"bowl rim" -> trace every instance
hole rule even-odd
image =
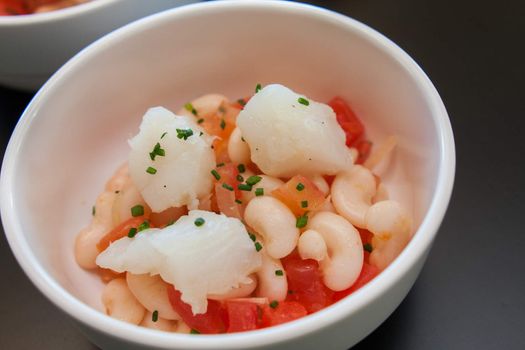
[[[177,347],[207,349],[217,348],[218,341],[225,348],[231,349],[261,346],[285,342],[325,328],[362,309],[393,287],[424,256],[434,240],[447,208],[453,188],[455,169],[455,148],[452,130],[446,109],[436,89],[423,71],[407,53],[383,35],[359,21],[335,12],[311,5],[290,2],[254,0],[245,2],[233,1],[210,2],[187,5],[152,15],[122,27],[91,44],[66,63],[40,90],[27,107],[14,130],[5,153],[0,180],[0,209],[7,240],[18,262],[32,282],[52,303],[78,321],[90,328],[128,342],[163,348]],[[402,253],[376,278],[348,298],[308,316],[289,323],[260,330],[242,333],[200,336],[166,333],[132,325],[111,318],[76,298],[62,287],[39,264],[22,232],[21,220],[14,211],[14,184],[17,155],[32,120],[36,117],[39,106],[60,82],[60,80],[106,47],[111,46],[114,41],[126,40],[135,33],[166,22],[175,21],[181,17],[212,13],[229,9],[266,10],[285,12],[290,15],[299,14],[313,19],[331,22],[352,31],[398,61],[412,78],[430,106],[432,118],[439,145],[439,167],[435,190],[428,210],[424,217],[418,230]]]
[[[85,3],[81,3],[73,6],[42,13],[35,13],[22,15],[8,16],[0,16],[0,27],[16,27],[20,26],[33,25],[50,22],[63,20],[91,13],[95,11],[102,10],[106,7],[118,2],[127,1],[125,0],[93,0]]]

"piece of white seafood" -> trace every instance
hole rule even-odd
[[[253,96],[240,113],[237,119],[237,124],[241,131],[243,137],[250,146],[251,154],[251,159],[265,174],[278,177],[290,177],[299,173],[304,175],[327,174],[332,175],[352,167],[354,160],[350,151],[345,142],[346,138],[344,132],[337,122],[335,113],[328,105],[311,100],[279,84],[273,84],[265,87]]]
[[[199,200],[210,193],[213,183],[213,178],[210,172],[215,166],[215,156],[211,146],[213,138],[205,133],[192,118],[185,116],[178,116],[163,107],[156,107],[148,110],[144,116],[141,124],[139,133],[129,141],[131,148],[129,159],[129,169],[131,178],[140,191],[145,201],[154,212],[160,212],[171,207],[179,207],[186,205],[192,208],[196,208]]]
[[[160,275],[163,280],[174,285],[182,294],[182,300],[191,305],[193,314],[199,314],[207,311],[207,294],[223,294],[244,283],[253,282],[248,276],[261,267],[261,257],[241,220],[206,211],[193,210],[173,224],[162,229],[150,229],[139,232],[134,238],[124,237],[114,242],[97,257],[97,264],[102,267],[111,269],[117,272],[127,272],[138,274]]]

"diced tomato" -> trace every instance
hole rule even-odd
[[[354,147],[358,150],[359,155],[357,161],[356,159],[356,164],[363,164],[366,160],[370,154],[372,146],[371,142],[367,140],[360,140],[355,143]]]
[[[149,219],[151,224],[155,227],[164,227],[174,222],[184,215],[188,213],[187,206],[181,207],[175,207],[169,208],[159,213],[151,213]]]
[[[213,147],[215,152],[217,161],[221,162],[228,160],[227,149],[228,139],[231,133],[234,129],[236,125],[236,118],[241,109],[230,103],[222,103],[216,112],[201,116],[197,114],[197,118],[201,118],[203,119],[200,125],[208,134],[219,137],[213,142]]]
[[[231,163],[227,163],[215,169],[221,178],[216,180],[215,189],[215,198],[219,211],[227,216],[242,219],[241,212],[241,207],[235,200],[241,198],[241,193],[238,187],[239,181],[236,179],[239,174],[238,170],[235,164]]]
[[[340,97],[335,97],[327,104],[334,110],[338,122],[345,132],[346,134],[346,142],[347,146],[352,147],[356,141],[360,139],[364,134],[365,129],[363,124],[344,100]]]
[[[123,273],[118,273],[110,269],[107,269],[98,267],[97,272],[101,279],[104,283],[107,283],[114,279],[121,277],[125,277],[125,272]]]
[[[171,285],[168,288],[168,295],[170,303],[175,311],[179,314],[184,322],[191,328],[203,334],[212,334],[223,333],[226,329],[223,317],[220,302],[213,300],[208,300],[207,313],[194,315],[190,305],[181,300],[181,293]]]
[[[379,269],[376,267],[365,262],[363,265],[361,272],[358,278],[354,284],[349,288],[345,290],[334,293],[333,298],[334,302],[338,301],[354,292],[360,288],[365,285],[379,274]]]
[[[244,301],[233,301],[229,300],[225,302],[228,318],[228,324],[227,333],[240,332],[246,331],[253,330],[257,328],[257,323],[258,313],[256,304]]]
[[[296,175],[283,185],[272,192],[272,195],[278,199],[290,208],[294,214],[298,216],[304,214],[305,212],[314,210],[323,204],[325,199],[324,195],[313,182],[304,176],[300,175]]]
[[[113,242],[123,237],[127,236],[131,228],[138,228],[138,226],[148,219],[144,216],[140,216],[138,217],[133,217],[123,222],[105,235],[97,244],[98,251],[103,251]]]
[[[26,14],[30,13],[28,9],[25,5],[23,1],[17,0],[0,0],[0,16],[9,15],[19,15]]]
[[[331,304],[333,292],[325,286],[322,280],[322,276],[317,261],[310,259],[301,259],[298,254],[294,252],[282,260],[283,265],[287,276],[289,293],[286,300],[293,301],[297,301],[305,307],[308,313],[313,313]]]
[[[262,306],[262,316],[260,324],[262,328],[266,327],[273,326],[292,321],[298,319],[307,315],[307,311],[304,306],[297,302],[293,301],[281,301],[274,309],[268,305]]]

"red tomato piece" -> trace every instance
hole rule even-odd
[[[360,288],[365,285],[379,274],[380,270],[376,267],[365,262],[363,265],[361,272],[358,278],[354,284],[349,288],[345,290],[334,293],[333,298],[334,302],[338,301],[354,292]]]
[[[181,300],[181,293],[171,285],[168,288],[168,295],[170,303],[173,308],[181,317],[184,322],[191,328],[203,334],[212,334],[223,333],[226,329],[223,317],[220,302],[213,300],[208,300],[207,313],[194,315],[189,304],[187,304]]]
[[[165,210],[159,213],[153,213],[153,211],[150,215],[150,220],[151,224],[155,227],[164,227],[171,224],[177,220],[182,216],[188,213],[187,206],[182,207],[172,207]]]
[[[235,164],[231,163],[227,163],[217,168],[216,170],[220,177],[220,179],[216,180],[215,189],[215,198],[219,211],[227,216],[242,219],[241,211],[241,207],[235,200],[241,198],[241,193],[238,187],[239,181],[236,179],[239,174],[238,170]]]
[[[225,302],[228,318],[228,324],[227,333],[240,332],[246,331],[253,330],[257,328],[258,316],[257,305],[253,303],[249,302],[241,301],[231,301],[229,300]]]
[[[286,300],[292,301],[296,301],[300,303],[304,306],[308,313],[313,313],[331,304],[333,292],[324,285],[318,263],[314,260],[310,259],[302,260],[297,253],[293,253],[283,259],[282,262],[287,276],[289,293]]]
[[[323,204],[325,199],[324,195],[312,181],[304,176],[300,175],[296,175],[283,185],[272,192],[272,195],[289,207],[296,216],[303,215],[305,212],[314,210]]]
[[[28,9],[25,5],[23,1],[17,0],[0,0],[0,16],[19,15],[27,14],[31,12]]]
[[[363,136],[365,131],[364,126],[362,123],[345,101],[340,97],[335,97],[327,104],[334,110],[338,122],[345,132],[346,134],[346,142],[347,146],[351,147],[358,140]]]
[[[141,216],[139,217],[133,217],[123,222],[105,235],[100,240],[97,244],[98,250],[102,252],[113,242],[119,239],[128,235],[131,228],[137,229],[139,225],[148,219],[146,216]]]
[[[262,316],[260,325],[262,328],[266,327],[273,326],[292,321],[298,319],[307,315],[308,313],[304,306],[297,302],[293,301],[281,301],[274,309],[268,305],[264,305],[262,308]]]

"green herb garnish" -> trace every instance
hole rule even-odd
[[[197,111],[193,106],[191,103],[186,103],[184,106],[185,109],[190,112],[194,115],[196,116],[197,115]]]
[[[226,123],[224,119],[221,119],[220,126],[221,129],[224,130],[226,126]]]
[[[255,191],[255,196],[263,196],[264,194],[264,189],[262,188],[257,188]]]
[[[245,165],[241,163],[241,164],[238,165],[237,168],[239,172],[240,173],[244,173],[246,169],[245,170]]]
[[[238,204],[242,204],[242,201],[238,199],[235,199],[235,202]]]
[[[271,302],[270,302],[269,306],[274,309],[278,307],[279,304],[278,301],[274,300]]]
[[[157,322],[158,320],[158,312],[156,309],[152,314],[152,320],[153,322]]]
[[[299,100],[298,101],[299,103],[304,105],[307,106],[310,104],[308,100],[302,97],[301,97],[297,99]]]
[[[139,204],[140,205],[135,205],[135,206],[131,208],[131,213],[133,217],[136,217],[144,215],[144,208],[143,206]]]
[[[230,191],[234,191],[234,188],[228,184],[224,183],[223,182],[222,187]]]
[[[157,169],[152,167],[148,167],[146,170],[146,172],[153,175],[157,173]]]
[[[300,183],[299,182],[296,186],[297,191],[300,191],[304,190],[305,187],[304,184]]]
[[[248,192],[252,190],[252,186],[247,184],[239,184],[238,187],[239,190],[244,191],[248,191]]]
[[[301,202],[301,207],[303,208],[307,208],[308,206],[308,201],[306,200],[302,201]]]
[[[262,86],[259,82],[256,86],[255,91],[255,93],[258,93],[262,88]]]
[[[194,222],[195,226],[199,227],[203,225],[205,222],[206,221],[202,218],[200,217],[196,219],[195,220]]]
[[[371,253],[373,250],[373,248],[371,244],[369,243],[367,243],[363,245],[363,249],[368,252]]]
[[[220,174],[214,169],[211,172],[211,173],[215,178],[216,180],[220,180],[221,178]]]
[[[130,228],[129,233],[128,231],[128,236],[129,238],[133,238],[135,236],[137,232],[137,228]]]
[[[283,276],[284,274],[283,270],[282,270],[278,269],[280,270],[275,270],[275,275],[278,276]]]
[[[262,177],[256,175],[252,175],[254,176],[250,176],[246,181],[246,185],[247,184],[251,186],[252,186],[256,184],[262,180]]]
[[[308,221],[308,217],[306,213],[303,215],[298,217],[296,221],[296,227],[298,228],[302,228],[306,226]]]
[[[193,135],[193,130],[191,129],[176,129],[177,134],[177,138],[186,140],[191,136]]]
[[[145,221],[139,225],[137,229],[138,231],[139,232],[140,232],[149,228],[150,228],[150,224],[147,220]]]
[[[202,334],[200,332],[192,328],[190,331],[190,334]]]
[[[256,251],[258,252],[263,248],[261,244],[259,242],[255,242],[255,245],[254,243]]]

